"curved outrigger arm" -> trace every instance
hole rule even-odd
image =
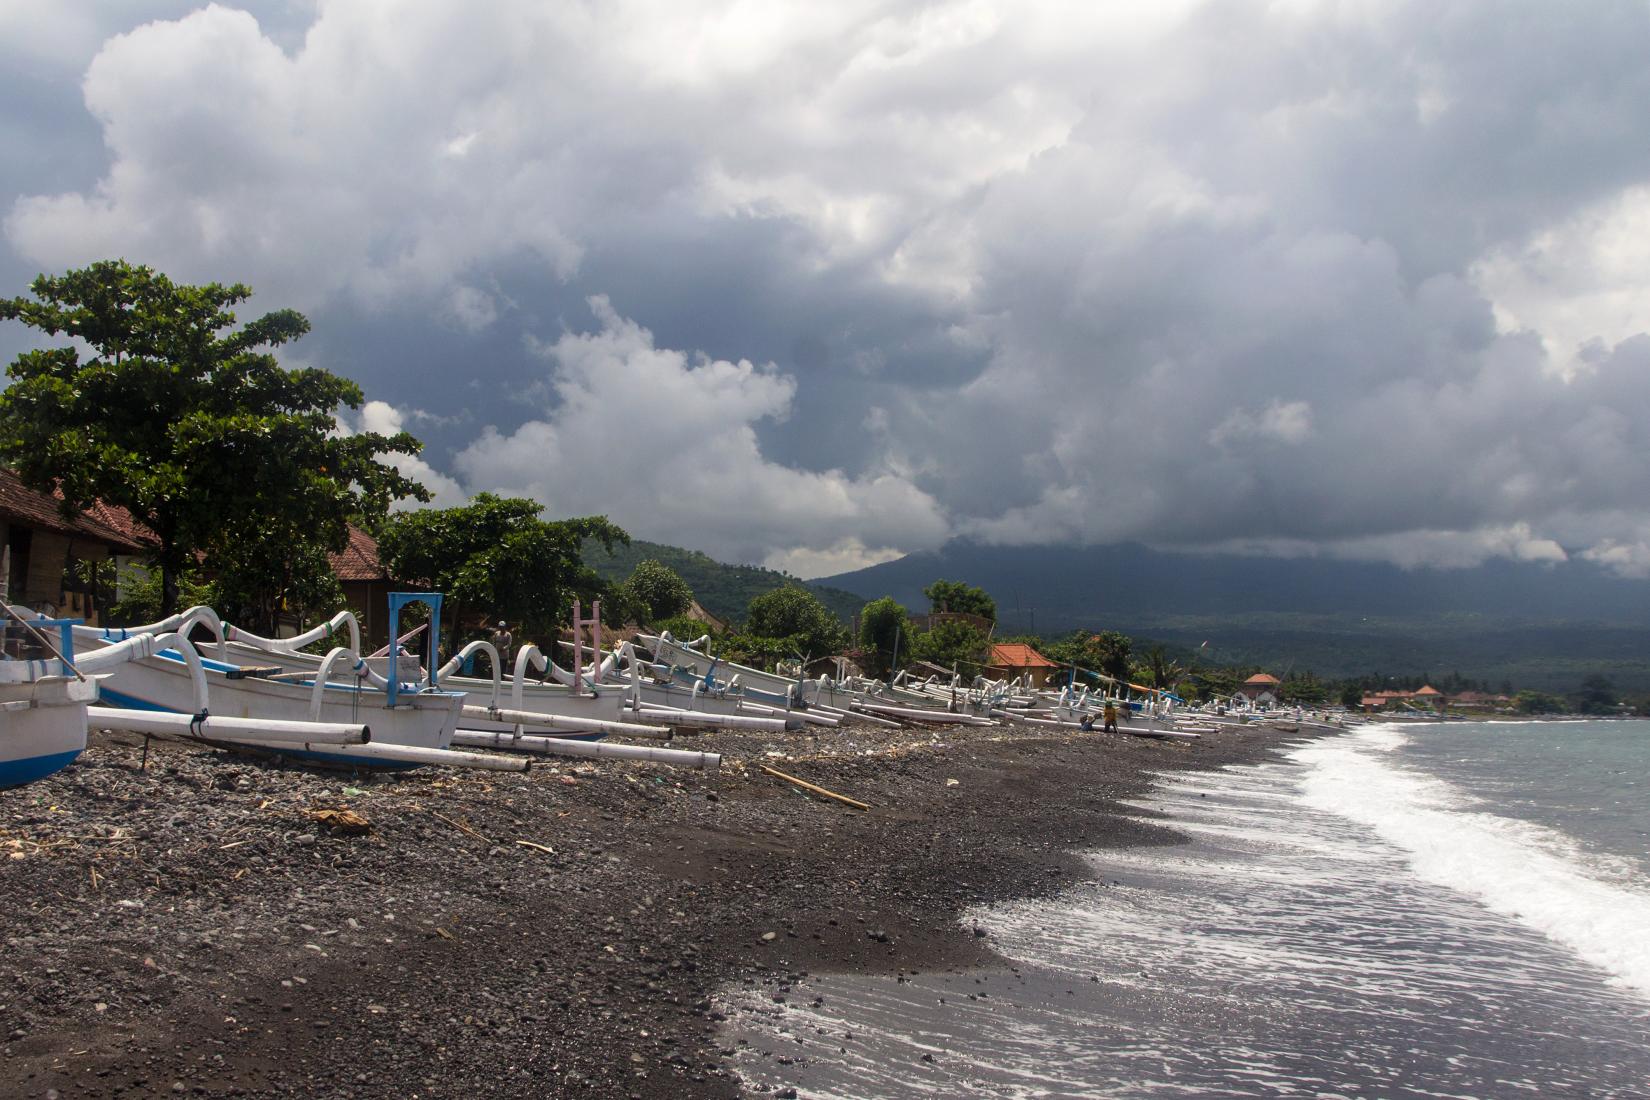
[[[474,653],[483,653],[488,656],[493,680],[493,690],[490,706],[494,709],[498,709],[501,697],[503,676],[502,661],[495,646],[488,640],[476,640],[467,644],[451,659],[440,668],[437,675],[439,679],[445,679],[455,674]]]
[[[302,634],[289,638],[266,638],[230,624],[218,627],[220,643],[225,640],[239,641],[257,648],[278,653],[295,653],[314,642],[333,638],[340,630],[348,633],[347,649],[360,654],[360,631],[358,622],[352,611],[345,610],[338,613],[329,620]],[[216,620],[215,612],[211,617]]]
[[[207,714],[209,701],[208,688],[204,669],[198,651],[183,633],[139,633],[124,641],[113,643],[103,648],[80,656],[76,663],[83,672],[94,674],[109,671],[123,664],[153,656],[168,650],[175,651],[182,659],[190,676],[193,695],[193,707],[198,714]]]

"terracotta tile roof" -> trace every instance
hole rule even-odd
[[[97,501],[87,509],[87,514],[128,539],[136,545],[146,547],[157,546],[159,540],[147,527],[135,520],[127,509]]]
[[[1265,673],[1258,673],[1243,682],[1247,685],[1277,685],[1282,682],[1277,678]]]
[[[61,514],[61,495],[43,493],[27,488],[12,470],[0,468],[0,516],[25,525],[101,542],[120,549],[135,552],[145,550],[148,544],[138,536],[139,529],[122,509],[113,509],[101,504],[76,517],[66,518]]]
[[[989,664],[993,667],[1015,668],[1042,667],[1056,668],[1060,666],[1037,652],[1029,645],[1018,643],[1005,643],[991,645]]]
[[[339,580],[344,582],[389,580],[388,575],[379,559],[376,541],[364,531],[351,525],[349,529],[349,543],[341,553],[328,555],[332,567]]]
[[[77,518],[65,519],[60,510],[60,495],[49,495],[27,488],[13,471],[0,467],[0,516],[26,525],[91,539],[134,553],[151,549],[158,543],[152,532],[134,519],[126,509],[98,501]],[[366,532],[351,525],[349,529],[349,542],[343,551],[328,557],[340,581],[373,581],[390,579],[379,560],[376,541]]]
[[[1425,685],[1414,693],[1416,697],[1424,696],[1429,697],[1442,695],[1443,694],[1430,685]]]

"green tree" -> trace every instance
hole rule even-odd
[[[1087,666],[1115,679],[1127,679],[1132,651],[1132,639],[1118,631],[1107,631],[1089,636],[1086,647],[1087,659],[1093,663]]]
[[[1528,714],[1540,714],[1563,713],[1566,709],[1564,700],[1555,695],[1533,690],[1518,691],[1512,701],[1518,712]]]
[[[1231,669],[1221,668],[1204,668],[1197,673],[1195,677],[1199,685],[1199,693],[1201,698],[1227,699],[1232,696],[1241,680],[1240,676]]]
[[[391,575],[444,592],[448,602],[444,617],[453,626],[452,645],[457,648],[465,615],[481,611],[489,620],[500,617],[533,633],[545,633],[570,616],[572,598],[596,598],[606,593],[606,583],[583,563],[580,551],[584,540],[592,537],[608,543],[625,543],[629,536],[602,516],[553,521],[539,519],[543,506],[532,500],[480,493],[467,506],[400,513],[385,521],[378,541],[381,560]]]
[[[675,638],[684,642],[691,642],[704,635],[715,633],[711,625],[699,619],[684,615],[656,621],[652,625],[654,632],[669,632]]]
[[[799,586],[786,586],[756,597],[750,602],[744,632],[759,638],[788,640],[789,656],[816,657],[836,652],[846,641],[846,632],[841,623],[811,592]]]
[[[1170,656],[1162,644],[1152,645],[1145,655],[1140,668],[1141,682],[1149,686],[1171,690],[1186,671],[1182,664]]]
[[[931,630],[918,633],[913,639],[911,653],[913,658],[931,662],[942,667],[954,667],[966,677],[984,667],[990,642],[987,635],[971,624],[963,621],[950,620],[937,623]]]
[[[1043,643],[1032,635],[1016,639],[1032,644],[1047,656],[1061,664],[1077,666],[1080,670],[1098,672],[1119,680],[1127,680],[1131,675],[1133,641],[1126,635],[1113,631],[1097,634],[1087,630],[1077,630],[1053,642]],[[1180,675],[1175,671],[1176,663],[1169,660],[1164,669],[1165,674]]]
[[[932,612],[947,612],[972,614],[996,621],[996,606],[994,601],[983,589],[961,582],[938,579],[923,589],[923,594],[930,600]]]
[[[1286,677],[1281,687],[1281,699],[1287,702],[1310,705],[1325,703],[1329,697],[1329,688],[1309,670],[1298,674]]]
[[[421,445],[407,434],[337,433],[334,410],[359,407],[364,397],[356,384],[316,368],[282,369],[271,351],[308,332],[308,321],[293,310],[278,310],[238,327],[231,307],[251,297],[246,285],[180,286],[148,267],[108,260],[58,277],[39,276],[27,297],[0,300],[0,319],[18,320],[45,335],[72,340],[69,345],[23,352],[7,369],[12,383],[0,397],[0,457],[36,490],[60,489],[66,514],[100,501],[125,508],[155,535],[157,546],[150,556],[161,577],[161,610],[169,614],[178,606],[178,579],[203,553],[212,568],[221,563],[253,605],[271,607],[296,588],[293,570],[309,570],[346,544],[348,521],[375,522],[397,498],[429,499],[423,488],[377,459],[386,453],[417,454]],[[249,567],[279,560],[285,551],[290,568],[259,579]]]
[[[1619,701],[1615,693],[1613,684],[1608,678],[1600,674],[1593,674],[1584,679],[1579,690],[1571,695],[1570,700],[1575,710],[1584,714],[1611,714],[1616,712]]]
[[[287,542],[267,537],[240,541],[224,540],[207,558],[211,571],[207,601],[228,621],[246,625],[255,631],[273,634],[283,613],[306,618],[321,618],[345,606],[345,599],[324,544],[292,534]]]
[[[867,673],[875,677],[884,678],[888,676],[896,656],[895,651],[896,641],[903,646],[911,646],[912,632],[906,609],[891,597],[885,596],[866,604],[860,613],[859,643]]]
[[[162,586],[159,571],[147,572],[133,569],[123,581],[123,596],[110,606],[109,623],[134,625],[154,622],[167,616],[162,610]],[[180,603],[184,606],[206,605],[215,607],[216,594],[211,585],[200,580],[195,572],[186,572],[177,580]]]
[[[685,581],[673,570],[654,559],[646,559],[638,563],[625,583],[649,622],[675,617],[687,612],[693,601],[693,593]]]

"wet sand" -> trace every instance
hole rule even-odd
[[[1056,891],[1084,872],[1071,849],[1175,841],[1175,835],[1118,802],[1143,792],[1153,772],[1251,762],[1299,735],[1247,726],[1183,744],[1097,734],[980,730],[940,733],[859,728],[781,738],[717,733],[677,742],[726,755],[720,775],[630,763],[545,762],[523,776],[427,770],[368,780],[156,742],[143,769],[141,739],[102,736],[70,770],[0,798],[0,1097],[191,1095],[374,1097],[732,1097],[742,1094],[711,997],[731,983],[784,996],[808,972],[887,974],[992,964],[996,959],[959,917],[971,905]],[[808,795],[758,770],[763,762],[872,805],[869,813]],[[329,827],[317,812],[346,807],[367,820],[365,832]]]

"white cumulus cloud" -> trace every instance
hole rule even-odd
[[[650,331],[618,314],[604,297],[589,302],[600,327],[591,333],[568,333],[542,349],[550,367],[542,391],[547,397],[532,419],[508,433],[489,426],[454,462],[467,487],[535,497],[557,515],[604,514],[635,535],[686,545],[735,562],[768,560],[775,547],[836,547],[849,536],[863,547],[914,549],[936,547],[949,531],[937,502],[906,479],[888,472],[849,477],[839,471],[804,471],[776,463],[763,455],[755,428],[760,420],[782,421],[791,414],[796,382],[770,366],[716,359],[657,346]],[[793,564],[808,569],[809,560],[798,555]]]

